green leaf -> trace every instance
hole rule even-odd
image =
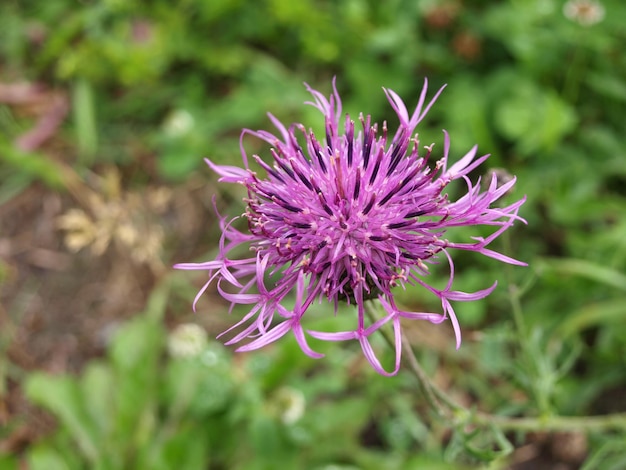
[[[0,469],[5,470],[18,470],[18,464],[17,459],[13,456],[0,454]],[[30,469],[34,468],[31,465]]]
[[[50,447],[44,445],[40,445],[29,449],[27,460],[29,470],[78,470],[78,468],[69,464],[60,454]],[[5,466],[0,466],[3,470]],[[0,460],[0,465],[3,463]]]
[[[626,81],[624,81],[622,77],[615,75],[610,75],[596,72],[594,73],[590,71],[586,76],[586,80],[589,86],[595,91],[613,100],[624,102],[626,102]]]
[[[26,180],[40,180],[53,189],[60,190],[65,188],[65,179],[66,171],[52,159],[45,155],[33,152],[23,152],[17,149],[10,143],[0,137],[0,160],[6,163],[18,171],[20,174],[9,179],[10,184],[15,187],[8,192],[17,192],[26,184]]]
[[[592,470],[596,469],[611,470],[618,470],[623,469],[626,465],[626,455],[624,452],[624,436],[624,435],[606,438],[602,444],[595,451],[591,452],[588,458],[580,468],[583,470]]]
[[[614,269],[605,267],[595,262],[579,259],[570,258],[566,259],[548,258],[542,258],[536,265],[538,269],[549,270],[567,276],[580,276],[606,285],[626,292],[626,275]]]
[[[157,419],[156,412],[156,407],[158,388],[158,360],[162,350],[163,336],[163,326],[147,316],[141,316],[130,321],[121,328],[116,335],[109,351],[109,355],[113,364],[116,379],[115,388],[115,436],[128,450],[145,445],[148,440],[152,438]]]
[[[281,436],[280,430],[277,421],[264,414],[259,414],[252,422],[249,429],[249,434],[250,442],[257,456],[265,460],[284,452],[284,448],[285,444]]]
[[[0,205],[3,205],[24,191],[29,186],[33,179],[27,173],[17,173],[13,172],[10,176],[0,172],[0,179],[4,182],[0,188]]]
[[[458,426],[446,451],[446,460],[456,459],[462,450],[480,461],[487,462],[491,462],[507,456],[514,450],[513,446],[508,440],[501,430],[494,425],[489,425],[485,428],[477,428],[467,432],[466,426]]]
[[[97,427],[100,436],[105,437],[111,433],[114,404],[114,393],[115,379],[109,367],[101,363],[91,362],[86,368],[80,380],[80,388],[82,396],[87,397],[86,403],[86,410],[90,418]]]
[[[462,76],[454,79],[444,91],[435,109],[439,109],[445,116],[445,127],[450,133],[452,140],[452,153],[461,155],[479,142],[479,151],[483,150],[481,154],[495,151],[497,147],[487,119],[489,94],[485,93],[475,93],[481,86],[480,79],[469,76]],[[493,160],[489,160],[493,166]]]
[[[568,336],[593,326],[615,324],[617,327],[623,325],[626,320],[626,296],[618,299],[589,304],[569,314],[560,324],[555,334],[561,336]]]
[[[159,439],[151,441],[150,445],[142,448],[143,453],[139,457],[135,468],[149,470],[168,470],[178,468],[188,470],[200,470],[209,468],[209,460],[208,455],[209,443],[201,426],[207,426],[211,423],[197,421],[193,426],[186,425],[180,428],[171,429],[171,435],[164,440]]]
[[[511,85],[511,93],[497,102],[494,113],[494,124],[501,134],[517,143],[518,150],[525,155],[529,155],[539,151],[552,150],[566,134],[573,130],[578,119],[574,109],[551,90],[539,88],[535,83],[526,78],[516,77]]]
[[[143,316],[131,320],[120,328],[115,335],[109,354],[115,367],[124,370],[141,373],[150,367],[155,361],[162,346],[164,335],[162,326],[151,319]]]
[[[168,364],[164,375],[163,396],[168,404],[171,417],[178,417],[190,412],[199,419],[223,410],[232,400],[234,393],[234,386],[230,371],[223,364],[216,367],[208,367],[202,361],[202,356],[196,358],[171,360]]]
[[[73,97],[74,123],[76,130],[76,135],[79,153],[82,159],[82,163],[87,167],[92,161],[92,159],[98,148],[98,136],[96,120],[93,90],[91,84],[85,79],[78,79],[74,86]]]
[[[86,459],[93,464],[97,463],[100,457],[100,437],[97,433],[94,424],[86,412],[84,405],[84,398],[81,394],[76,380],[68,376],[53,376],[38,372],[28,375],[25,385],[26,395],[30,400],[54,413],[60,420],[62,425],[66,427],[78,444],[80,450]]]

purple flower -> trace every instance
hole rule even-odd
[[[492,205],[513,187],[515,178],[499,186],[494,173],[486,190],[481,190],[480,181],[472,183],[467,175],[489,157],[476,157],[476,146],[448,169],[449,135],[444,131],[443,158],[428,166],[434,145],[425,147],[425,156],[418,155],[419,143],[415,130],[443,89],[425,105],[427,86],[426,80],[416,108],[411,115],[399,96],[391,90],[383,90],[401,122],[392,137],[384,123],[381,129],[367,117],[359,116],[362,130],[355,130],[355,123],[346,115],[343,134],[340,133],[341,101],[333,82],[333,94],[328,98],[307,86],[314,99],[311,103],[324,115],[326,135],[322,141],[300,123],[286,127],[270,114],[279,134],[245,129],[240,137],[244,168],[206,162],[220,177],[219,181],[244,185],[248,192],[246,213],[250,233],[243,233],[233,227],[233,220],[221,220],[222,235],[217,258],[213,261],[175,265],[178,269],[207,270],[210,278],[195,298],[194,304],[212,282],[216,280],[219,293],[233,305],[248,304],[252,309],[228,331],[239,330],[226,345],[248,340],[238,351],[251,351],[272,343],[291,331],[304,352],[314,358],[322,357],[308,345],[306,335],[329,341],[358,340],[367,359],[378,373],[392,376],[399,370],[401,351],[401,319],[427,320],[436,324],[450,318],[459,348],[461,339],[460,328],[451,302],[481,299],[491,293],[497,284],[472,294],[451,290],[455,269],[449,250],[456,249],[477,252],[506,263],[521,265],[526,264],[487,248],[489,244],[520,218],[517,213],[525,198],[505,207]],[[302,320],[312,302],[324,298],[336,305],[343,301],[356,306],[355,328],[351,331],[327,332],[304,330]],[[417,283],[438,297],[442,305],[442,313],[402,311],[396,304],[392,288]],[[389,373],[382,367],[369,342],[369,336],[390,321],[395,334],[395,368]],[[452,242],[445,237],[448,227],[490,225],[498,228],[487,238],[475,237],[468,243]],[[429,263],[435,263],[442,253],[450,266],[449,281],[442,291],[426,283]],[[247,134],[269,143],[269,157],[252,156],[256,167],[254,171],[242,143]],[[387,313],[372,324],[366,322],[365,305],[369,299],[377,299]],[[467,193],[452,201],[445,191],[448,183],[461,179],[467,186]],[[255,254],[243,259],[233,257],[243,245]],[[285,307],[286,299],[294,289],[296,295],[295,308]],[[268,285],[266,275],[279,280]]]

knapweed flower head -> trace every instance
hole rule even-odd
[[[238,231],[231,220],[221,219],[222,235],[216,259],[202,263],[178,264],[176,268],[208,271],[209,279],[196,297],[194,304],[212,282],[216,282],[219,293],[233,305],[249,304],[250,311],[223,335],[234,330],[234,335],[226,344],[244,343],[237,351],[251,351],[265,346],[292,332],[304,353],[316,359],[322,356],[308,345],[307,336],[329,341],[358,340],[369,363],[381,374],[392,375],[399,370],[401,351],[401,320],[426,320],[437,324],[450,318],[459,347],[461,337],[459,325],[451,302],[481,299],[491,293],[496,285],[471,293],[451,290],[455,267],[450,252],[455,249],[476,252],[506,263],[524,264],[487,247],[517,220],[523,220],[517,214],[524,199],[504,207],[493,205],[515,185],[515,178],[501,185],[494,173],[485,189],[469,180],[468,174],[486,160],[488,155],[478,157],[476,146],[452,166],[447,165],[451,139],[444,130],[443,156],[429,165],[435,147],[425,147],[422,156],[416,129],[444,88],[426,104],[427,84],[426,80],[415,109],[411,114],[399,96],[391,90],[383,90],[399,120],[399,126],[392,135],[384,122],[381,128],[368,117],[359,116],[360,127],[348,116],[342,117],[342,102],[333,82],[333,92],[329,98],[307,86],[313,98],[312,104],[325,118],[325,137],[321,140],[299,123],[286,127],[273,116],[269,115],[278,132],[244,130],[240,138],[244,168],[206,162],[220,177],[219,181],[243,185],[247,190],[245,217],[250,233]],[[336,312],[339,303],[346,302],[354,307],[355,318],[353,330],[328,332],[305,330],[301,321],[315,301],[330,302]],[[441,300],[442,313],[404,311],[396,304],[393,291],[408,284],[421,286]],[[388,322],[392,325],[395,338],[395,366],[390,373],[383,368],[370,343],[370,336]],[[476,237],[469,242],[453,242],[445,237],[449,228],[478,225],[494,226],[494,232],[486,238]],[[450,270],[449,281],[442,290],[428,284],[429,265],[439,259],[447,260]],[[269,144],[268,155],[249,158],[243,146],[244,136],[252,136]],[[386,312],[380,318],[368,323],[365,308],[370,299],[377,300]],[[452,201],[445,189],[455,180],[462,180],[467,189],[460,198]],[[233,256],[247,246],[253,255],[242,258]],[[295,307],[290,295],[295,290]]]

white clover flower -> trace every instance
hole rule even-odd
[[[179,137],[189,133],[195,125],[195,119],[187,110],[176,110],[169,115],[163,127],[166,134],[172,137]]]
[[[593,0],[570,0],[563,5],[563,13],[565,17],[573,21],[577,22],[583,26],[590,26],[601,22],[605,16],[605,11],[604,7],[600,2]]]
[[[178,326],[170,332],[167,343],[169,352],[172,357],[179,358],[186,358],[195,357],[201,354],[205,349],[207,345],[207,333],[201,326],[191,323],[185,323]]]
[[[299,420],[304,414],[306,404],[306,400],[303,393],[298,389],[291,387],[282,387],[276,391],[273,403],[278,410],[278,415],[283,423],[287,425],[293,424]]]

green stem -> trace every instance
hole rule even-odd
[[[448,415],[447,409],[443,407],[436,397],[441,395],[434,391],[435,387],[421,367],[408,340],[404,334],[402,336],[402,347],[405,352],[404,357],[416,378],[420,389],[428,404],[437,415],[442,417]],[[377,310],[380,309],[380,303],[374,301],[367,302],[365,311],[372,322],[377,321]],[[379,330],[388,345],[395,350],[395,341],[389,330],[383,328]],[[455,409],[448,403],[444,403],[450,408]]]
[[[441,395],[435,385],[431,382],[426,374],[421,367],[408,340],[404,334],[402,336],[402,347],[405,353],[404,356],[405,360],[413,372],[418,381],[418,383],[423,394],[431,408],[436,412],[438,416],[445,416],[449,414],[446,409],[441,405],[440,399],[449,408],[455,409],[447,400],[447,396]]]
[[[544,356],[536,349],[536,345],[531,341],[525,320],[521,303],[522,291],[514,281],[513,271],[514,267],[508,264],[504,270],[504,274],[507,284],[509,302],[516,330],[519,347],[522,355],[536,377],[530,381],[532,390],[537,406],[540,415],[549,415],[550,405],[550,391],[543,386],[547,373],[545,363],[541,361]],[[503,246],[503,252],[508,253],[513,252],[511,241],[510,232],[506,231],[501,238]]]
[[[427,390],[431,398],[428,403],[435,402],[440,408],[436,410],[439,415],[450,415],[446,411],[441,408],[441,402],[453,413],[463,412],[469,412],[466,408],[456,402],[435,384],[428,377],[421,367],[418,361],[414,351],[407,337],[403,333],[402,338],[403,343],[402,345],[405,352],[405,358],[414,374],[420,382],[423,390]]]
[[[619,413],[596,416],[560,416],[538,417],[519,417],[513,418],[483,413],[479,413],[470,421],[476,424],[493,424],[504,431],[526,431],[577,432],[603,432],[615,430],[626,431],[626,413]]]
[[[461,421],[465,424],[479,426],[489,426],[494,425],[502,431],[512,431],[529,432],[533,431],[566,432],[576,431],[581,432],[604,432],[614,430],[626,431],[626,413],[619,413],[597,416],[552,416],[528,417],[509,417],[480,412],[475,412],[459,404],[431,381],[422,368],[408,339],[403,334],[402,341],[405,361],[416,378],[421,391],[431,409],[440,417],[444,417],[451,421]],[[367,303],[366,312],[372,321],[376,321],[376,302]],[[394,349],[395,343],[389,331],[385,329],[380,329],[386,342]]]
[[[507,265],[506,270],[506,274],[510,303],[514,321],[520,340],[520,345],[521,349],[527,351],[528,349],[528,345],[527,340],[528,336],[520,300],[520,292],[518,287],[512,281],[512,265]],[[511,242],[509,233],[505,232],[501,239],[504,246],[503,252],[508,253],[512,252]]]
[[[565,76],[562,94],[565,100],[569,101],[571,104],[575,104],[578,98],[581,81],[582,72],[584,71],[586,56],[582,46],[583,43],[584,45],[586,33],[581,32],[579,41],[574,46],[574,52]]]

